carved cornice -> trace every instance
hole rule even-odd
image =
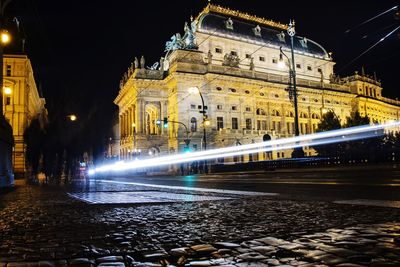
[[[263,18],[252,15],[236,10],[234,10],[217,5],[214,5],[210,3],[200,12],[200,14],[196,17],[197,22],[201,15],[206,14],[212,12],[222,14],[222,15],[234,17],[249,21],[255,22],[257,24],[272,27],[283,30],[287,30],[288,26],[288,25],[277,22]]]

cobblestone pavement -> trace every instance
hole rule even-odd
[[[88,204],[68,196],[63,188],[20,185],[15,191],[0,195],[0,267],[47,266],[75,266],[79,267],[108,266],[112,267],[127,266],[314,266],[338,266],[342,267],[371,266],[400,266],[400,209],[393,208],[347,205],[318,201],[299,201],[280,199],[269,196],[245,197],[234,197],[228,199],[196,202],[182,202],[159,204]],[[144,187],[129,187],[130,192],[143,191]]]

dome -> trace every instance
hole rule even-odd
[[[260,42],[279,47],[287,48],[285,49],[290,50],[290,37],[287,33],[285,25],[269,21],[271,26],[264,23],[257,23],[256,21],[246,20],[232,16],[211,12],[205,13],[203,12],[198,18],[198,28],[200,32],[203,30],[218,35],[230,36],[256,42]],[[325,49],[317,43],[309,39],[295,35],[294,40],[294,49],[296,53],[301,53],[324,58],[330,58]],[[246,14],[242,16],[249,17],[251,16]],[[266,20],[257,18],[259,20],[265,21]]]

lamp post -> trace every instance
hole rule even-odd
[[[295,111],[294,118],[295,137],[300,135],[299,129],[298,112],[297,91],[296,82],[296,78],[294,50],[295,25],[294,21],[290,21],[289,26],[287,32],[290,37],[291,44],[290,49],[291,47],[291,61],[289,58],[282,50],[282,47],[280,47],[280,61],[279,59],[280,66],[282,66],[283,60],[282,54],[288,59],[289,65],[289,96],[293,97],[294,111]],[[304,157],[304,152],[302,147],[295,147],[292,153],[292,158],[299,158]]]

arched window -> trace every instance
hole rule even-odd
[[[307,114],[303,112],[300,113],[300,118],[308,118]]]
[[[196,118],[192,117],[190,123],[191,121],[191,132],[196,132],[197,130],[197,122]]]
[[[279,111],[275,110],[272,110],[272,116],[280,116],[280,115]]]
[[[287,111],[286,114],[287,117],[294,117],[293,112],[291,111]]]
[[[256,115],[265,115],[266,114],[264,110],[265,109],[259,108],[257,108],[256,113]]]
[[[311,115],[312,119],[319,119],[319,115],[315,113],[314,113]]]

